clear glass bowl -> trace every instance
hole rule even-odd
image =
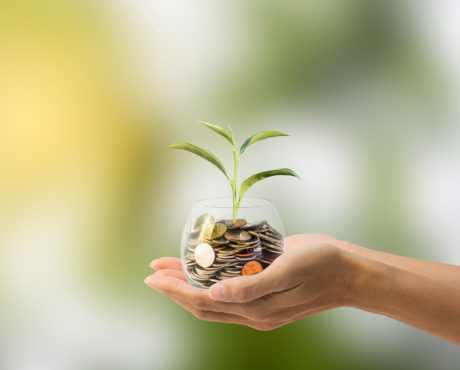
[[[269,266],[284,251],[284,228],[276,207],[270,201],[263,199],[247,198],[242,200],[238,213],[237,221],[233,224],[232,217],[233,211],[232,198],[223,197],[200,200],[196,202],[190,212],[185,225],[181,241],[181,259],[184,273],[189,283],[196,287],[207,288],[218,281],[235,276],[256,274]]]

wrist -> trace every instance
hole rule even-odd
[[[355,253],[343,251],[343,274],[340,285],[342,306],[348,306],[363,309],[369,311],[373,311],[373,306],[375,303],[375,297],[380,295],[379,290],[385,289],[381,285],[385,280],[385,276],[388,276],[388,271],[389,266]]]

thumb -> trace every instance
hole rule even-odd
[[[242,303],[249,302],[276,291],[279,287],[281,280],[278,276],[277,269],[272,270],[265,270],[258,274],[254,275],[250,275],[231,278],[221,281],[211,286],[208,292],[210,297],[211,298],[218,301],[227,302]]]

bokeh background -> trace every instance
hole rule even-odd
[[[230,194],[224,179],[213,167],[191,155],[164,149],[172,141],[188,140],[210,147],[229,165],[231,157],[225,142],[198,124],[199,119],[233,127],[239,141],[261,129],[280,129],[292,135],[252,146],[242,165],[242,175],[279,166],[293,168],[302,176],[302,182],[277,177],[251,189],[249,196],[271,198],[280,211],[288,233],[321,232],[383,251],[460,264],[458,233],[460,222],[460,4],[455,0],[379,1],[357,0],[262,1],[160,0],[0,0],[0,366],[1,370],[292,369],[453,369],[460,368],[459,348],[384,317],[344,308],[320,314],[268,333],[243,327],[201,322],[143,284],[150,259],[165,255],[178,256],[180,236],[189,210],[197,199]]]

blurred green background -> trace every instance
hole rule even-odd
[[[249,196],[271,198],[281,213],[287,233],[322,232],[378,250],[459,264],[458,230],[460,217],[460,113],[458,99],[460,88],[460,5],[454,1],[322,1],[100,0],[0,0],[0,369],[9,370],[282,369],[459,369],[459,348],[384,317],[345,308],[323,313],[268,333],[243,327],[201,322],[143,284],[150,259],[165,255],[178,256],[181,231],[191,205],[198,199],[229,194],[224,178],[211,166],[189,155],[164,150],[174,140],[188,140],[208,146],[230,164],[226,143],[198,125],[198,119],[233,127],[239,142],[260,129],[286,130],[292,136],[253,146],[241,168],[243,177],[254,171],[286,166],[295,169],[304,180],[299,182],[274,179],[252,189]]]

